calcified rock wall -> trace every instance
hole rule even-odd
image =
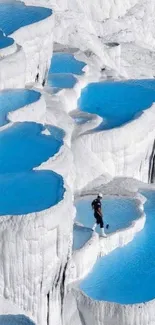
[[[72,203],[72,197],[67,190],[63,201],[56,206],[46,211],[20,216],[1,217],[0,230],[1,235],[0,246],[1,265],[0,274],[0,295],[16,305],[25,312],[28,312],[31,318],[35,320],[37,324],[61,324],[62,309],[64,294],[64,280],[66,265],[71,253],[71,247],[72,243],[70,235],[72,228],[72,224],[70,216],[75,214]],[[63,215],[65,215],[65,223],[61,220]]]
[[[152,106],[149,110],[145,111],[139,118],[119,128],[100,132],[81,135],[78,139],[76,139],[74,144],[76,173],[77,179],[76,186],[78,190],[88,183],[88,172],[83,174],[83,178],[79,178],[84,166],[87,166],[87,172],[92,166],[92,161],[86,163],[87,157],[86,152],[90,152],[90,155],[98,162],[98,166],[96,176],[94,172],[94,178],[99,176],[97,174],[105,173],[109,173],[112,177],[119,176],[133,177],[145,182],[149,182],[149,175],[150,157],[154,143],[155,131],[154,133],[155,113],[155,106]],[[76,154],[77,149],[81,147],[81,159],[79,160]],[[90,177],[93,177],[92,173]]]
[[[75,212],[72,193],[67,184],[69,181],[69,173],[72,169],[72,158],[70,164],[63,173],[63,168],[58,168],[62,157],[57,158],[57,166],[58,172],[62,172],[64,179],[66,192],[61,202],[45,211],[29,214],[17,216],[0,216],[0,257],[1,261],[0,272],[0,295],[1,299],[0,310],[0,314],[6,313],[22,313],[27,315],[39,325],[53,324],[58,325],[62,324],[62,313],[64,300],[65,282],[64,282],[67,263],[71,255],[72,247],[72,235],[73,220]],[[19,29],[10,36],[16,41],[10,48],[0,50],[0,89],[13,88],[22,88],[27,84],[35,81],[36,75],[39,74],[38,83],[41,85],[46,76],[53,50],[53,41],[54,15],[51,16],[39,22]],[[30,121],[53,124],[46,116],[46,105],[43,95],[38,101],[30,105],[8,114],[8,121],[15,122]],[[43,169],[51,170],[55,169],[50,160]],[[64,158],[69,152],[69,148],[64,144],[63,148]],[[13,124],[11,122],[7,127]]]
[[[68,316],[67,325],[92,324],[102,324],[102,312],[104,316],[104,323],[109,325],[109,314],[111,318],[118,312],[119,316],[118,321],[124,324],[130,310],[109,304],[95,305],[76,293],[71,293],[74,297],[67,301],[67,309],[64,309],[65,279],[68,272],[67,266],[73,267],[72,280],[77,278],[79,274],[84,275],[97,258],[99,242],[98,238],[93,238],[94,252],[82,267],[74,268],[80,259],[80,254],[74,254],[72,262],[67,264],[71,256],[72,244],[72,229],[75,212],[73,204],[73,191],[82,189],[87,184],[105,173],[107,177],[122,176],[133,176],[145,181],[148,180],[149,161],[154,141],[155,108],[153,107],[140,118],[117,130],[106,131],[96,134],[82,135],[80,128],[78,132],[79,138],[75,134],[71,148],[71,137],[74,126],[67,114],[76,106],[80,91],[91,79],[87,78],[79,87],[61,93],[58,100],[53,103],[53,110],[50,111],[51,105],[50,99],[46,97],[46,103],[40,102],[38,108],[42,107],[43,117],[39,108],[39,115],[34,105],[28,120],[44,122],[62,127],[65,120],[66,142],[63,148],[55,158],[49,161],[47,165],[41,166],[37,169],[52,169],[64,176],[66,192],[62,202],[47,211],[21,216],[8,216],[0,218],[0,253],[2,262],[0,268],[0,295],[26,313],[39,325],[61,325],[65,311],[65,320]],[[144,47],[154,48],[154,29],[153,18],[155,6],[154,1],[131,1],[127,0],[107,1],[78,1],[25,0],[26,4],[40,5],[54,8],[54,15],[41,22],[20,29],[11,35],[16,42],[12,53],[5,53],[4,57],[0,62],[0,89],[9,88],[23,87],[28,83],[34,82],[38,73],[40,85],[44,82],[52,53],[54,41],[73,47],[77,47],[84,51],[88,50],[87,57],[91,56],[92,51],[99,59],[99,69],[104,65],[115,70],[117,76],[129,76],[129,72],[121,63],[121,53],[124,40],[131,42],[142,42]],[[26,119],[21,111],[10,114],[10,118],[13,122]],[[137,315],[136,324],[140,324],[140,312],[135,308]],[[93,120],[89,127],[93,127],[100,123],[98,118],[97,123]],[[83,131],[88,131],[87,127],[83,126]],[[118,243],[117,239],[113,246],[115,248]],[[75,322],[71,315],[76,315]],[[62,115],[60,107],[63,102]],[[107,250],[103,243],[103,251]],[[153,75],[152,69],[149,75]],[[68,306],[72,311],[68,311]],[[90,246],[88,251],[90,255]]]
[[[47,72],[49,67],[53,49],[53,40],[54,20],[54,16],[52,15],[46,19],[34,24],[21,28],[15,32],[11,35],[15,40],[17,44],[19,44],[23,49],[25,54],[26,62],[26,77],[25,82],[28,83],[35,82],[36,75],[39,74],[39,82],[42,83],[47,76]]]
[[[73,47],[79,48],[82,50],[89,50],[100,58],[101,64],[113,69],[123,77],[141,76],[143,65],[136,67],[135,63],[135,72],[132,68],[132,73],[131,75],[130,67],[137,58],[141,56],[143,50],[146,57],[149,54],[146,49],[154,49],[155,45],[154,18],[155,5],[154,0],[147,1],[129,0],[105,1],[105,0],[93,2],[89,0],[84,2],[80,0],[65,1],[39,0],[24,0],[24,2],[28,4],[39,5],[50,7],[54,10],[55,16],[55,20],[54,41]],[[112,50],[106,43],[117,43],[123,47],[123,51],[122,56],[119,49]],[[153,76],[155,69],[154,60],[149,58],[151,61],[151,67],[149,72],[147,73]],[[136,43],[136,48],[130,49],[130,53],[126,50],[127,42],[133,43],[133,48]],[[115,61],[111,56],[111,51],[115,52]],[[129,61],[129,65],[124,63]],[[138,50],[140,46],[141,51]],[[122,59],[120,64],[120,59]]]
[[[21,88],[25,86],[25,84],[35,82],[36,77],[38,73],[38,81],[41,85],[47,76],[47,72],[49,67],[52,54],[53,50],[53,43],[54,21],[54,15],[52,14],[48,18],[33,24],[20,28],[11,35],[14,40],[15,41],[13,45],[5,49],[0,49],[0,89],[11,88]]]
[[[154,324],[155,319],[154,314],[154,306],[155,302],[154,300],[150,302],[142,304],[128,305],[122,305],[118,304],[99,301],[94,301],[89,298],[79,291],[74,288],[68,297],[68,302],[76,299],[77,305],[77,309],[74,308],[74,315],[73,317],[79,318],[77,325],[78,324],[85,324],[87,325],[91,323],[93,325],[99,325],[103,324],[108,325],[118,325],[122,324],[131,325],[139,325],[139,324],[143,325],[147,324],[151,325]],[[72,324],[69,320],[68,325]]]
[[[16,50],[12,54],[5,52],[5,56],[0,59],[0,89],[13,88],[21,88],[25,86],[25,82],[26,74],[25,76],[26,66],[26,61],[25,54],[21,46],[17,45]],[[1,49],[0,51],[0,56],[1,54]]]

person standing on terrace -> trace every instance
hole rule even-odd
[[[103,237],[107,237],[104,230],[103,214],[102,211],[102,205],[101,201],[103,197],[102,193],[99,193],[96,199],[94,200],[93,201],[91,205],[92,205],[92,209],[94,210],[94,216],[96,220],[96,221],[92,229],[94,232],[95,230],[98,224],[99,225],[100,225],[101,232],[101,236]]]

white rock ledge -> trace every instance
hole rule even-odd
[[[46,210],[36,213],[31,213],[26,215],[12,216],[0,216],[0,254],[2,258],[2,262],[0,270],[0,296],[5,298],[10,303],[16,304],[24,313],[30,315],[37,325],[47,324],[47,315],[52,318],[54,324],[61,324],[61,304],[60,289],[62,278],[61,269],[63,270],[69,256],[69,247],[71,247],[71,241],[70,234],[72,230],[72,219],[74,218],[75,210],[73,203],[72,192],[67,188],[63,198],[58,204]],[[56,279],[59,274],[60,282],[56,285]],[[48,302],[48,294],[51,298]],[[63,221],[65,215],[65,220]]]
[[[79,190],[88,184],[88,180],[92,181],[100,175],[104,173],[109,173],[113,177],[129,177],[137,179],[144,182],[148,182],[150,157],[152,152],[155,135],[155,131],[154,127],[155,123],[155,106],[153,103],[152,107],[144,111],[140,116],[126,124],[121,126],[121,127],[103,131],[86,133],[74,140],[74,147],[79,149],[80,154],[77,156],[75,152],[74,160],[77,170],[76,189]],[[87,160],[87,151],[98,160],[98,169],[93,176],[91,169],[93,168],[91,159]],[[85,173],[82,179],[80,177],[83,173],[84,160],[87,164],[87,174],[91,175],[91,179],[87,178]],[[78,159],[79,155],[84,159]]]
[[[67,284],[70,284],[75,281],[79,280],[83,278],[87,275],[94,265],[98,257],[100,249],[99,241],[99,237],[97,233],[93,232],[92,231],[92,236],[85,244],[82,248],[74,251],[71,259],[68,265],[67,280]]]
[[[75,298],[77,303],[77,307],[80,314],[81,314],[84,321],[84,324],[89,325],[102,325],[100,324],[109,325],[140,325],[153,325],[155,322],[155,314],[154,310],[155,306],[155,299],[149,302],[138,304],[128,305],[124,305],[113,303],[93,300],[87,296],[82,292],[76,288],[72,289],[72,294]]]
[[[116,232],[116,233],[109,235],[106,239],[100,238],[100,256],[104,256],[112,252],[114,249],[119,248],[120,248],[126,245],[134,239],[135,235],[143,229],[145,225],[146,219],[145,213],[142,213],[141,217],[138,219],[133,221],[130,227],[127,228]]]
[[[24,313],[24,316],[29,317],[30,320],[33,321],[35,320],[33,319],[31,314],[29,313],[27,313],[22,310],[16,305],[7,300],[7,299],[0,297],[0,315],[23,315]]]
[[[46,108],[46,103],[43,95],[40,94],[40,98],[36,101],[23,107],[16,110],[8,113],[7,117],[9,121],[14,122],[23,122],[28,121],[35,122],[39,122],[43,124],[44,124],[45,120]]]
[[[24,88],[25,86],[25,82],[26,74],[25,76],[26,70],[26,61],[25,54],[22,47],[18,45],[17,44],[17,48],[15,52],[6,56],[5,57],[0,59],[0,90],[11,88]]]
[[[1,48],[0,51],[0,59],[1,59],[16,52],[17,50],[17,46],[15,42],[14,43],[4,48]]]
[[[20,28],[16,31],[10,35],[16,42],[18,44],[23,48],[26,58],[26,81],[25,79],[26,84],[35,82],[36,75],[39,73],[39,82],[42,83],[47,73],[50,63],[53,50],[53,41],[54,19],[54,14],[53,14],[45,19],[35,23]]]

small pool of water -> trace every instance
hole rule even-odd
[[[91,238],[92,234],[92,230],[88,228],[79,226],[75,224],[73,230],[73,250],[77,250],[83,247],[87,241]]]
[[[59,150],[63,142],[62,138],[58,138],[58,134],[56,137],[54,131],[52,134],[52,130],[50,135],[41,134],[44,130],[43,125],[37,123],[31,122],[25,122],[23,123],[15,123],[11,126],[0,132],[0,174],[5,173],[12,173],[19,172],[28,171],[46,161],[51,157],[55,155]]]
[[[84,62],[76,60],[73,54],[67,53],[59,53],[59,52],[53,54],[49,71],[48,80],[48,85],[56,89],[71,88],[73,88],[77,81],[76,77],[73,75],[80,75],[84,73],[83,69],[86,64]]]
[[[135,201],[131,199],[122,198],[118,198],[112,197],[114,198],[107,198],[102,200],[102,207],[104,218],[105,227],[108,223],[110,228],[106,229],[105,228],[106,233],[112,233],[120,229],[126,228],[130,226],[133,220],[134,220],[140,217],[140,213],[136,205]],[[91,203],[93,199],[93,197],[91,201],[91,199],[82,199],[77,201],[75,205],[77,210],[76,219],[76,221],[84,225],[85,227],[92,228],[95,222],[95,219],[93,215],[93,211],[91,207]],[[100,233],[100,229],[98,225],[96,232]]]
[[[81,125],[89,121],[90,120],[89,117],[73,117],[75,122],[77,122],[75,123]]]
[[[83,69],[86,65],[85,63],[76,59],[75,58],[73,54],[67,53],[62,53],[56,52],[58,53],[54,53],[51,60],[51,67],[50,65],[49,73],[69,74],[73,74],[80,75],[84,73]]]
[[[27,105],[29,105],[39,100],[41,95],[40,93],[33,90],[21,89],[17,89],[19,90],[5,90],[0,92],[0,126],[2,126],[8,123],[7,116],[8,113],[16,110]]]
[[[0,175],[0,215],[18,215],[41,211],[49,208],[57,204],[63,197],[64,193],[63,180],[61,176],[51,171],[32,171],[28,172],[15,174],[6,174]]]
[[[68,73],[65,74],[61,73],[63,74],[57,73],[59,74],[49,74],[48,77],[48,86],[50,86],[56,89],[57,89],[57,91],[62,89],[73,88],[77,82],[77,81],[76,77],[72,74],[68,74]]]
[[[32,6],[27,6],[23,3],[19,1],[17,1],[11,2],[13,1],[7,2],[2,0],[0,4],[0,27],[6,35],[9,35],[20,28],[40,21],[47,18],[48,17],[52,14],[52,10],[47,8]]]
[[[35,325],[35,323],[33,322],[27,317],[23,315],[0,315],[0,325]]]
[[[102,300],[125,304],[132,304],[146,302],[155,298],[155,255],[155,192],[150,191],[142,193],[147,197],[147,201],[145,205],[146,221],[145,228],[141,232],[137,234],[133,241],[126,246],[122,248],[117,249],[107,256],[99,259],[95,265],[91,273],[81,283],[80,287],[90,297],[97,300]]]
[[[99,128],[103,130],[115,128],[120,126],[134,119],[134,118],[142,113],[142,111],[148,109],[155,101],[155,80],[147,79],[149,80],[133,80],[117,82],[106,82],[94,83],[90,84],[82,91],[81,96],[78,102],[78,106],[82,111],[97,114],[104,119]]]

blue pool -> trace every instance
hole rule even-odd
[[[103,123],[101,124],[99,128],[104,130],[113,128],[118,127],[130,121],[140,114],[144,110],[150,107],[155,101],[155,80],[147,79],[149,80],[135,80],[116,82],[106,82],[94,83],[90,84],[82,91],[81,96],[78,102],[78,106],[82,111],[97,114],[104,119]]]
[[[63,184],[63,180],[61,176],[50,171],[32,171],[28,172],[15,174],[6,174],[0,175],[0,215],[12,215],[25,214],[44,210],[58,203],[63,198],[64,190]]]
[[[80,75],[84,73],[83,70],[86,64],[83,62],[76,59],[75,58],[73,54],[67,53],[54,53],[51,60],[51,64],[50,66],[49,73],[66,73]]]
[[[91,238],[92,234],[92,230],[88,228],[84,227],[82,227],[78,225],[75,224],[73,230],[73,250],[77,250],[83,247],[86,242]]]
[[[1,91],[0,94],[0,126],[4,125],[8,123],[7,118],[7,114],[12,111],[14,111],[29,104],[31,104],[39,100],[39,99],[41,95],[40,93],[33,90],[20,89],[18,90],[9,90]]]
[[[0,315],[0,325],[35,325],[34,322],[33,322],[27,317],[23,315]]]
[[[62,142],[65,136],[65,131],[61,128],[57,127],[53,125],[46,125],[46,128],[55,139],[61,142],[61,140]]]
[[[136,206],[135,201],[131,199],[120,198],[109,198],[102,200],[102,203],[104,218],[105,225],[109,224],[109,229],[106,229],[106,233],[112,233],[119,229],[127,228],[131,225],[132,221],[140,217],[140,213]],[[91,207],[91,199],[82,199],[78,201],[77,201],[75,205],[77,210],[76,218],[76,222],[77,221],[82,224],[86,227],[92,228],[92,227],[95,222],[94,216],[93,215],[93,211]],[[99,225],[97,229],[98,234],[100,231]]]
[[[14,42],[14,40],[13,39],[9,37],[5,37],[0,35],[0,49],[5,48],[11,46]]]
[[[75,75],[79,75],[84,74],[83,69],[86,64],[82,61],[76,60],[73,54],[65,53],[54,53],[51,60],[51,63],[49,71],[48,80],[48,85],[54,88],[60,89],[67,88],[73,88],[77,81]]]
[[[74,75],[70,74],[49,74],[48,77],[48,84],[49,86],[54,88],[61,89],[73,88],[77,81],[76,77]]]
[[[46,161],[51,157],[55,155],[59,150],[63,142],[62,138],[58,139],[56,138],[54,132],[53,134],[51,129],[51,135],[46,135],[41,133],[44,129],[43,125],[37,123],[31,122],[26,122],[22,123],[16,123],[12,126],[0,132],[0,173],[12,173],[19,172],[28,171]]]
[[[123,248],[117,249],[107,256],[99,259],[92,271],[84,281],[80,285],[81,289],[89,296],[97,300],[103,300],[115,302],[123,304],[130,304],[146,302],[155,298],[155,255],[155,192],[143,192],[148,199],[145,205],[145,210],[147,218],[145,228],[138,234],[132,242]]]
[[[47,8],[31,6],[26,6],[22,3],[18,1],[11,2],[11,1],[6,3],[6,1],[5,0],[0,2],[0,27],[6,35],[9,35],[21,27],[35,23],[48,17],[52,14],[52,10]]]

